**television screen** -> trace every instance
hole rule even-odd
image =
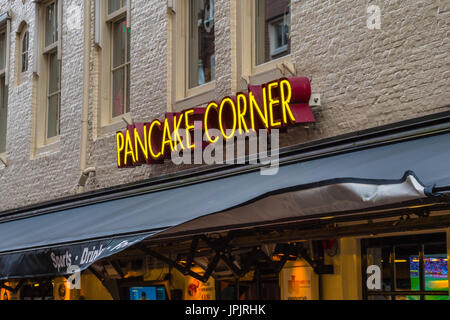
[[[425,284],[425,291],[448,291],[448,272],[447,255],[426,255],[424,258]],[[410,256],[410,267],[411,289],[414,290],[420,290],[419,267],[419,257],[415,256]],[[426,296],[426,299],[433,300],[448,299],[447,297],[435,296]],[[411,295],[410,299],[415,299]]]
[[[166,300],[166,294],[165,287],[163,286],[146,286],[144,287],[132,287],[129,289],[130,295],[130,300]]]

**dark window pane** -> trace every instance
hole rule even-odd
[[[127,39],[126,20],[122,19],[114,23],[113,28],[113,68],[120,66],[124,64],[126,59],[126,49]]]
[[[5,68],[6,50],[6,37],[5,33],[0,33],[0,70]]]
[[[129,62],[130,62],[130,53],[131,43],[130,41],[131,37],[130,32],[131,34],[131,29],[127,29],[126,26],[126,20],[125,23],[124,28],[126,31],[126,36],[127,42],[126,57],[126,61]]]
[[[59,100],[59,94],[55,94],[55,95],[49,97],[48,100],[47,124],[47,138],[49,138],[54,137],[59,135],[59,119],[60,115]]]
[[[48,46],[56,42],[57,38],[57,20],[56,7],[56,3],[53,3],[47,7],[46,14],[45,35],[45,46]]]
[[[7,124],[8,102],[8,88],[5,84],[5,78],[3,77],[1,78],[0,79],[0,153],[4,153],[6,150],[6,142]]]
[[[21,72],[26,72],[28,69],[28,53],[24,53],[23,55],[22,53],[22,63]]]
[[[29,47],[29,35],[28,31],[26,32],[25,33],[23,37],[22,44],[22,53],[27,52]]]
[[[57,58],[57,53],[53,53],[49,55],[49,86],[48,93],[49,95],[59,91],[60,87],[60,63],[58,59]]]
[[[129,112],[130,110],[130,69],[129,64],[126,68],[127,72],[126,89],[127,94],[126,95],[126,112]]]
[[[124,84],[125,76],[124,71],[125,67],[113,71],[113,89],[112,96],[113,104],[112,117],[115,117],[124,114],[124,99],[125,91]]]
[[[108,0],[108,12],[109,14],[121,8],[121,1],[119,0]]]
[[[395,247],[395,268],[396,284],[397,290],[420,290],[420,285],[419,262],[419,250],[418,246],[414,245],[412,246],[401,246]]]
[[[27,32],[25,32],[22,42],[22,53],[21,57],[22,59],[21,72],[24,72],[28,70],[28,57],[29,39],[29,33]]]
[[[206,0],[190,0],[189,29],[189,64],[188,68],[189,76],[189,89],[212,81],[215,77],[215,54],[214,1]]]
[[[290,0],[255,0],[255,40],[256,50],[255,54],[256,64],[257,65],[282,57],[290,53],[290,40],[289,36],[290,30]]]

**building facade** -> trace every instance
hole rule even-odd
[[[312,94],[320,94],[320,103],[311,107],[315,121],[290,128],[280,134],[280,148],[293,148],[398,123],[408,123],[450,111],[450,64],[449,21],[450,7],[448,1],[339,1],[203,0],[143,1],[135,0],[97,1],[91,0],[13,1],[1,0],[0,14],[4,14],[0,29],[0,160],[0,211],[5,222],[28,208],[39,208],[54,202],[153,179],[163,180],[193,169],[208,170],[209,166],[175,165],[171,162],[125,168],[117,168],[116,133],[134,122],[146,123],[170,113],[196,107],[205,108],[209,102],[246,91],[249,85],[261,85],[281,78],[301,76],[310,79]],[[333,273],[308,277],[314,283],[309,298],[334,299],[361,299],[370,296],[364,289],[362,270],[368,260],[395,253],[397,233],[384,231],[388,240],[384,243],[368,240],[362,235],[338,238],[340,253],[325,257],[327,265],[334,265]],[[421,233],[434,234],[420,243],[420,250],[397,260],[418,260],[425,271],[428,244],[439,247],[430,259],[443,259],[449,247],[450,224]],[[92,299],[112,297],[92,273],[83,275],[81,295]],[[178,289],[183,291],[183,299],[192,293],[192,277],[178,275]],[[194,286],[209,297],[219,298],[216,283],[213,290],[198,281]],[[287,266],[280,272],[280,276],[263,284],[269,289],[291,275]],[[151,276],[152,271],[147,267],[146,281],[164,281]],[[280,295],[272,298],[288,298],[281,287]],[[247,298],[256,289],[248,285]],[[303,259],[288,263],[303,266]],[[161,263],[154,270],[165,270]],[[390,292],[394,289],[385,287],[382,292]],[[405,230],[407,238],[413,230]]]

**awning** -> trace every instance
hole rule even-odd
[[[351,210],[361,210],[423,199],[432,196],[433,187],[450,186],[450,134],[446,133],[406,141],[287,164],[280,167],[278,174],[270,176],[261,175],[259,170],[128,197],[7,222],[0,223],[0,279],[17,278],[40,275],[68,274],[68,264],[75,265],[83,270],[96,261],[125,249],[137,242],[155,235],[187,233],[197,230],[223,230],[256,224],[268,224],[280,221],[300,221],[305,218],[318,217]]]

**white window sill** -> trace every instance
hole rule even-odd
[[[251,85],[261,85],[268,82],[287,76],[293,76],[288,73],[284,75],[278,67],[284,62],[291,63],[292,59],[291,60],[291,55],[287,55],[274,60],[272,60],[260,65],[252,67],[252,74],[248,76],[250,86]],[[245,85],[243,86],[241,82],[241,90],[246,89]]]
[[[127,121],[132,121],[130,113],[128,113],[123,115],[112,120],[113,121],[109,124],[104,125],[99,128],[99,137],[97,138],[101,138],[109,136],[116,133],[118,131],[122,131],[126,129],[127,125],[127,123],[121,118],[123,117],[127,119]]]
[[[35,153],[33,159],[41,158],[60,151],[61,144],[60,139],[60,137],[57,137],[54,141],[50,143],[36,148]]]
[[[203,85],[189,90],[189,94],[184,98],[180,99],[176,101],[173,107],[173,112],[179,112],[189,108],[192,108],[207,104],[212,101],[216,100],[215,89],[216,88],[215,81]]]
[[[7,162],[6,153],[1,153],[0,156],[0,170],[7,168],[8,163]]]

